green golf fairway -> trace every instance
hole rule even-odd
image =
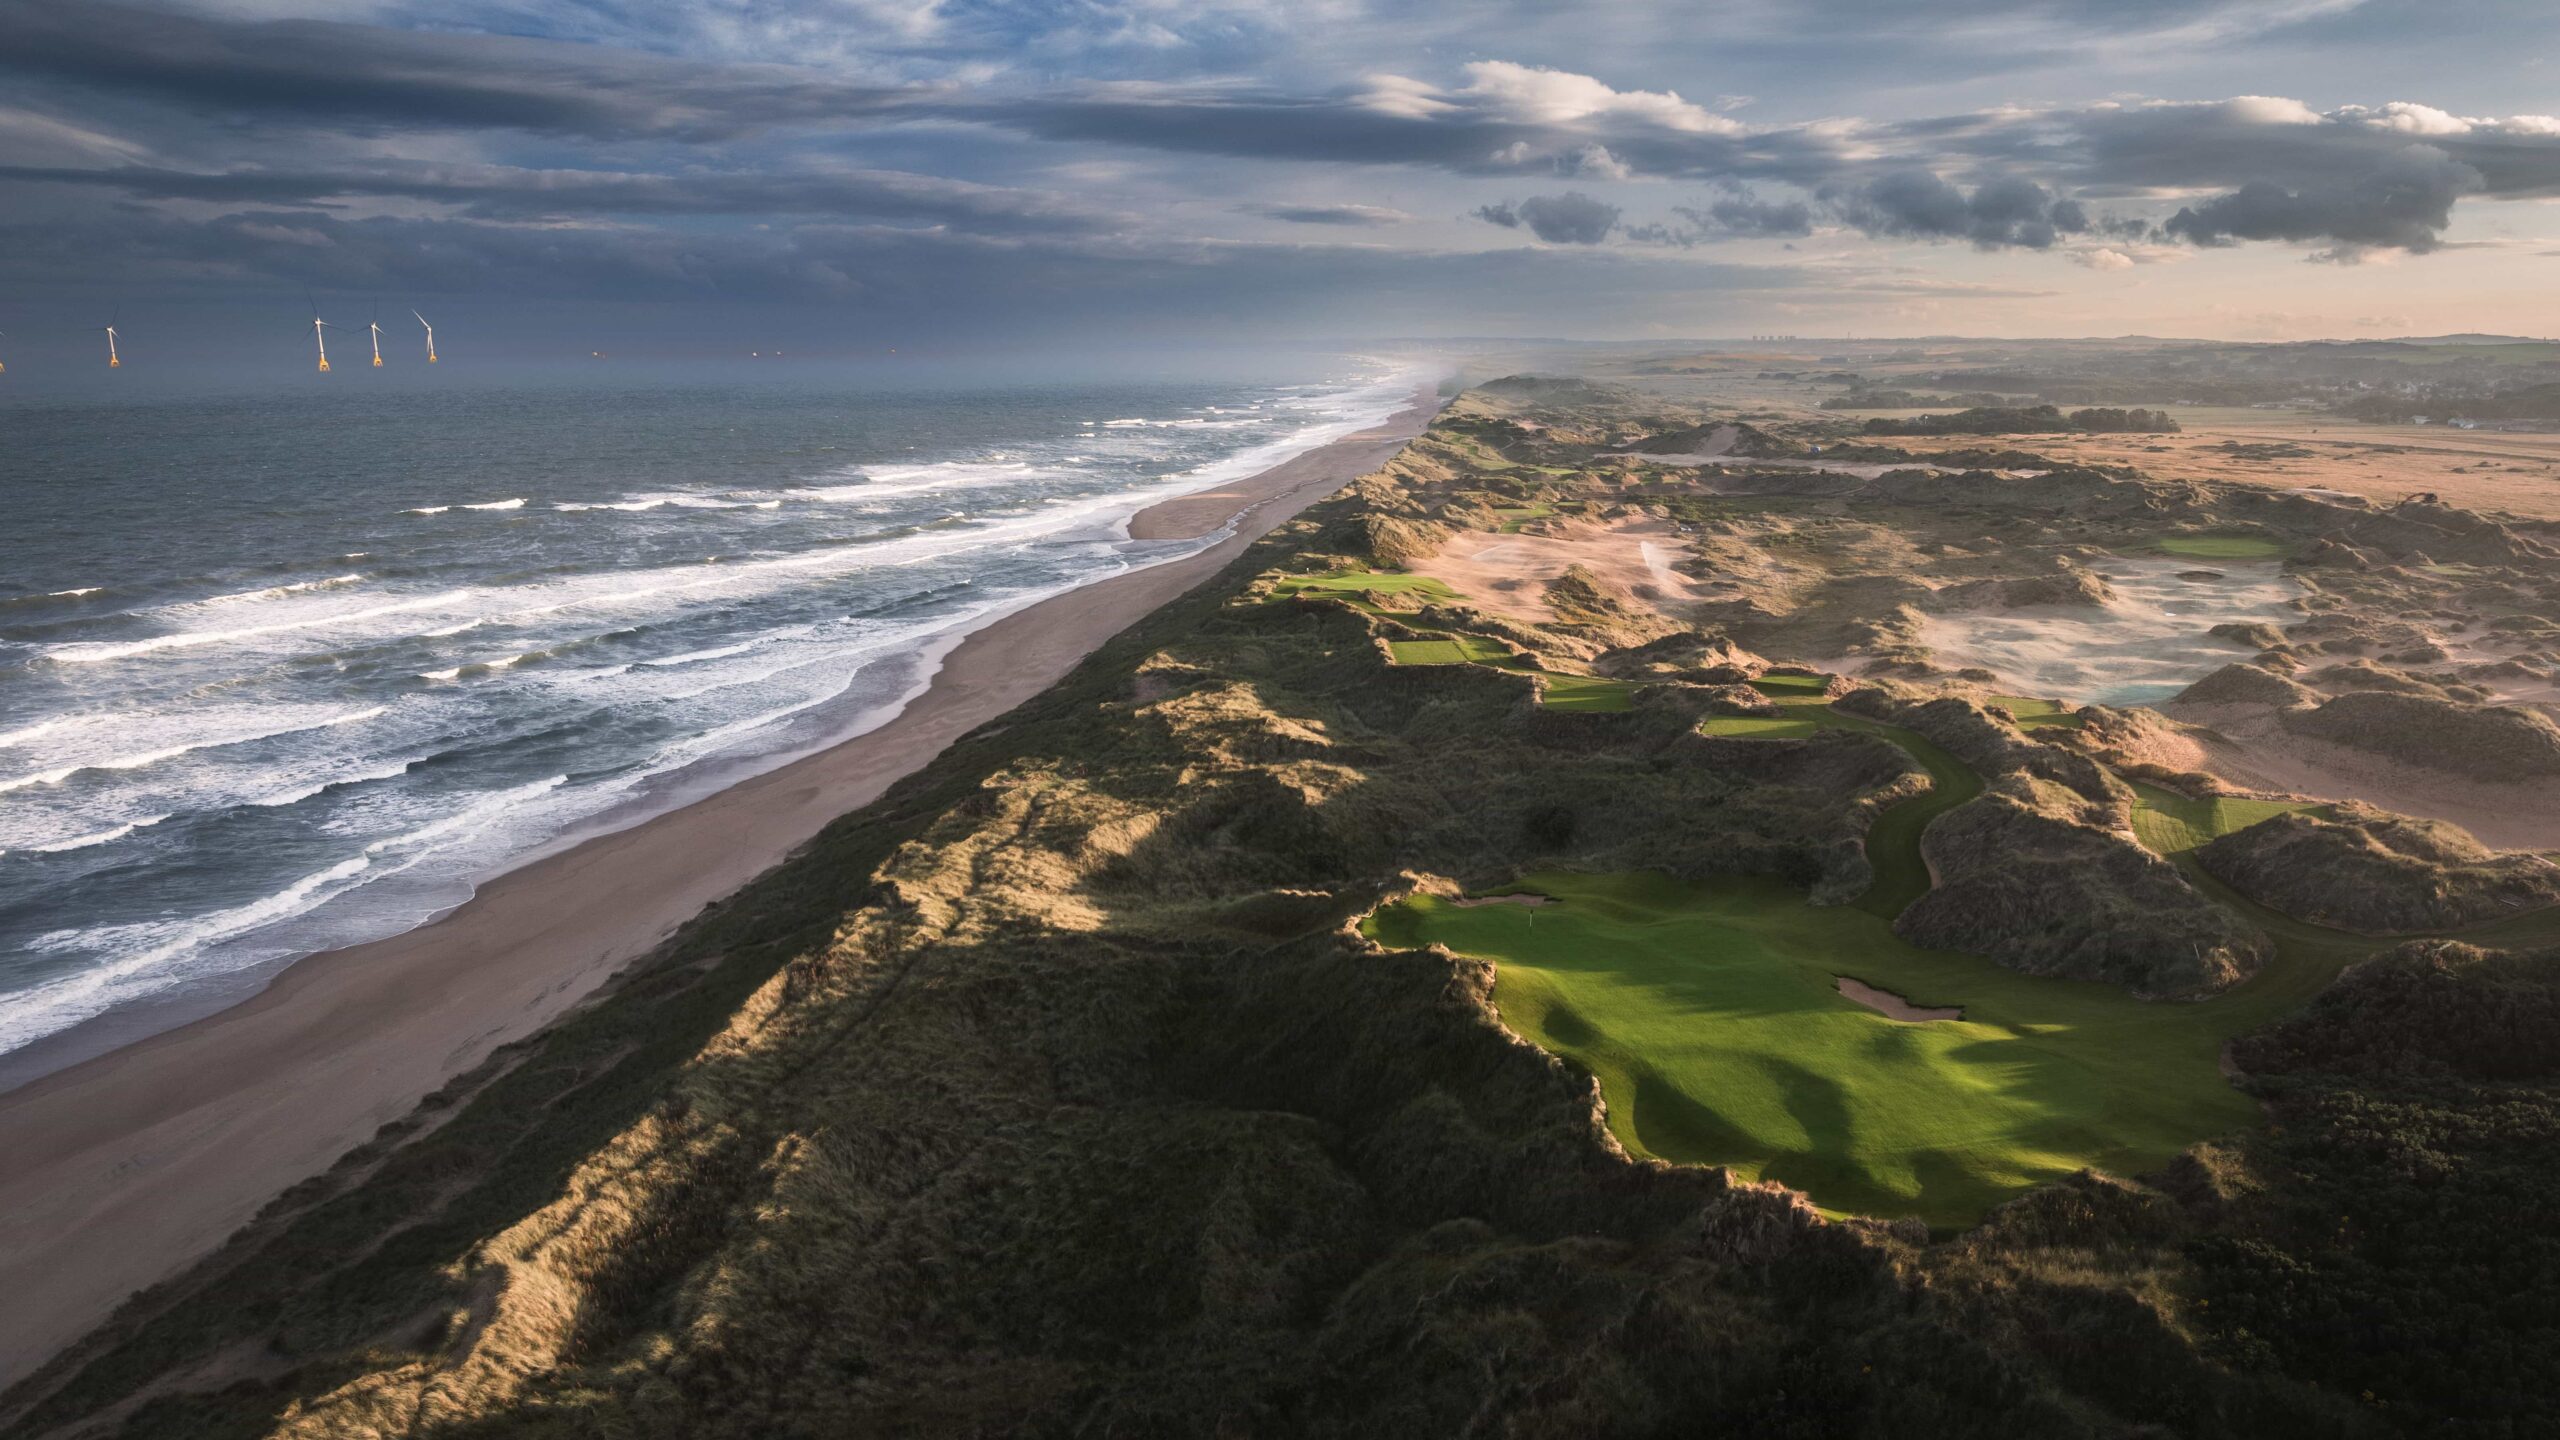
[[[1463,907],[1425,895],[1380,911],[1365,928],[1383,944],[1438,944],[1501,962],[1496,997],[1506,1026],[1579,1064],[1599,1078],[1613,1131],[1631,1152],[1679,1162],[1722,1164],[1803,1190],[1827,1211],[1918,1217],[1939,1228],[1972,1224],[1989,1206],[2086,1165],[2128,1174],[2157,1167],[2194,1142],[2253,1122],[2257,1109],[2218,1072],[2221,1044],[2297,999],[2249,988],[2206,1004],[2150,1004],[2101,984],[2020,976],[1985,959],[1914,949],[1862,907],[1812,907],[1801,892],[1774,881],[1734,878],[1692,886],[1658,875],[1542,875],[1522,882],[1556,904]],[[1837,994],[1843,974],[1927,1006],[1962,1005],[1963,1020],[1904,1023]]]

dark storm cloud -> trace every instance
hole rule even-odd
[[[350,197],[396,197],[450,204],[458,215],[488,220],[529,220],[608,215],[797,215],[948,224],[983,230],[1094,230],[1135,223],[1134,219],[1050,194],[893,171],[753,172],[663,174],[524,168],[489,165],[381,164],[358,170],[193,172],[142,166],[85,169],[0,166],[0,179],[112,189],[142,199],[178,199],[343,209]]]
[[[815,72],[778,66],[704,65],[633,52],[502,36],[445,34],[306,20],[252,22],[210,18],[87,0],[75,5],[43,0],[0,0],[0,72],[144,97],[195,109],[345,126],[470,128],[507,127],[598,136],[645,134],[717,136],[768,125],[820,122],[875,112],[897,101],[899,91],[836,81]]]
[[[1746,192],[1720,198],[1704,209],[1680,208],[1679,213],[1695,224],[1737,237],[1800,237],[1810,235],[1814,218],[1811,206],[1802,200],[1766,201]]]
[[[1505,228],[1526,228],[1541,241],[1559,244],[1594,245],[1601,243],[1617,228],[1622,213],[1619,207],[1601,202],[1578,191],[1549,196],[1534,195],[1516,204],[1505,202],[1480,208],[1477,217]]]
[[[1255,204],[1237,207],[1242,212],[1292,223],[1352,227],[1375,227],[1407,223],[1415,217],[1391,208],[1358,204],[1313,205]]]
[[[1735,77],[1652,53],[1612,70],[1569,39],[1664,32],[1663,8],[1605,0],[1598,15],[1527,0],[1456,16],[1412,3],[1350,4],[1339,35],[1306,35],[1279,0],[1139,7],[976,0],[844,6],[554,4],[552,0],[378,0],[399,25],[253,18],[60,0],[0,0],[0,270],[17,285],[275,286],[853,304],[1007,314],[1109,294],[1140,310],[1157,290],[1252,321],[1335,296],[1364,325],[1358,286],[1438,294],[1425,273],[1499,285],[1556,275],[1555,307],[1633,283],[1778,288],[1781,273],[1660,250],[1824,235],[1826,252],[1872,240],[2086,253],[2097,237],[2213,247],[2253,240],[2358,251],[2437,248],[2464,199],[2560,195],[2560,122],[2473,121],[2415,104],[2316,112],[2284,100],[1964,110],[1912,119],[1747,124],[1707,97]],[[1956,0],[1920,9],[1873,0],[1742,1],[1741,30],[1801,36],[2031,32],[2021,50],[2083,34],[2213,36],[2256,24],[2240,0],[2109,6],[2094,0]],[[1822,271],[1824,296],[2015,297],[2018,286],[1959,292],[1916,279],[1850,285]],[[1396,74],[1457,50],[1402,43],[1425,33],[1465,37],[1464,53],[1577,56],[1581,69],[1484,60]],[[1445,254],[1448,231],[1395,207],[1490,222],[1468,242],[1506,260]],[[1235,231],[1368,244],[1238,242]],[[235,8],[320,4],[320,0],[218,0]],[[1305,65],[1246,63],[1293,46]],[[1562,37],[1538,48],[1506,49],[1521,35]],[[472,34],[472,26],[578,36]]]
[[[1842,222],[1871,235],[1930,240],[1964,240],[1981,249],[2049,249],[2061,236],[2087,230],[2088,218],[2075,202],[2059,199],[2037,182],[2014,176],[1987,181],[1968,193],[1925,169],[1891,173],[1853,189],[1829,192],[1824,196]]]
[[[2223,245],[2242,240],[2326,241],[2349,247],[2398,248],[2420,253],[2437,248],[2457,198],[2483,188],[2479,171],[2431,146],[2412,145],[2388,158],[2371,173],[2351,183],[2314,186],[2295,191],[2269,182],[2249,182],[2235,191],[2178,211],[2163,227],[2166,234],[2201,245]]]

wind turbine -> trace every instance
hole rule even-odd
[[[0,362],[0,373],[5,373],[5,362]],[[6,332],[0,332],[0,339],[6,339]]]
[[[435,347],[433,326],[425,321],[422,315],[413,309],[413,315],[426,330],[427,362],[432,365],[437,363],[438,359]]]
[[[371,336],[372,348],[372,368],[384,368],[384,363],[380,348],[381,328],[378,324],[378,313],[369,323],[368,328]]]
[[[312,314],[311,322],[317,351],[317,371],[324,374],[329,373],[331,368],[326,352],[325,339],[325,328],[329,328],[328,323],[322,319],[317,309],[316,300],[310,297],[307,292],[307,300],[311,304]]]
[[[118,332],[114,320],[121,311],[111,314],[110,324],[105,327],[105,334],[109,344],[110,368],[121,368],[121,362],[117,347]]]

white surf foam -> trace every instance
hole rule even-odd
[[[343,575],[268,587],[262,589],[210,596],[198,601],[186,602],[192,606],[208,606],[268,600],[356,583],[366,578],[362,574],[352,573]]]
[[[377,706],[330,716],[323,719],[254,730],[247,733],[218,735],[128,755],[79,760],[44,771],[0,781],[0,793],[40,786],[57,785],[83,772],[112,772],[139,769],[184,755],[371,719],[387,712],[388,706]]]

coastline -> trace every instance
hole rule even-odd
[[[1222,568],[1258,536],[1384,462],[1427,422],[1437,403],[1427,394],[1381,425],[1309,450],[1248,479],[1158,502],[1131,517],[1133,539],[1196,538],[1231,532],[1194,555],[1126,573],[1037,602],[971,631],[947,652],[923,692],[884,725],[637,824],[585,840],[487,881],[470,900],[426,925],[382,940],[300,959],[239,1004],[33,1080],[0,1096],[0,1290],[0,1386],[14,1382],[100,1322],[131,1292],[170,1276],[225,1239],[279,1191],[325,1167],[499,1046],[537,1032],[700,911],[773,867],[834,819],[869,802],[964,734],[1046,689],[1104,641]]]

